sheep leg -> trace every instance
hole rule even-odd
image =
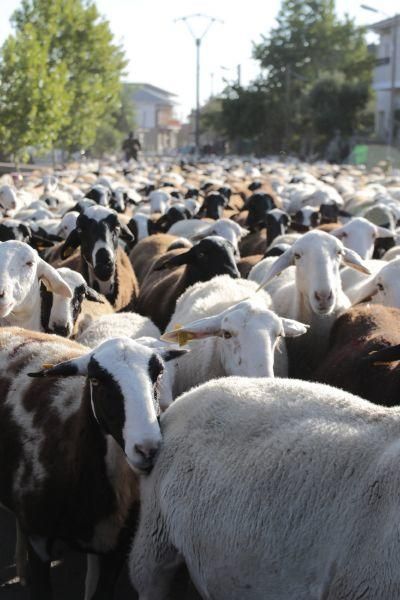
[[[144,518],[140,523],[138,531],[135,537],[130,560],[130,574],[132,583],[139,595],[139,600],[168,600],[178,571],[183,562],[182,558],[175,548],[168,541],[165,529],[162,525],[162,520],[154,514],[154,521],[159,526],[156,534],[154,530],[154,524]],[[178,600],[176,595],[173,600]]]
[[[114,592],[117,581],[126,559],[127,551],[127,547],[119,548],[115,551],[102,555],[97,556],[97,584],[93,595],[88,596],[88,600],[112,600],[114,596]]]
[[[28,562],[29,584],[29,596],[30,600],[52,600],[52,594],[50,580],[50,573],[51,563],[50,558],[46,559],[43,555],[41,558],[29,542],[28,545]]]
[[[85,583],[85,595],[84,600],[91,600],[96,590],[98,584],[100,567],[99,566],[99,558],[97,555],[89,554],[87,556],[87,569]]]
[[[22,529],[20,523],[18,519],[16,519],[16,548],[15,553],[16,569],[16,573],[18,578],[21,585],[25,586],[26,584],[27,571],[28,557],[28,545],[27,538]]]

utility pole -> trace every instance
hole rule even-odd
[[[222,20],[199,13],[175,19],[175,22],[183,21],[195,42],[196,52],[196,98],[195,121],[195,142],[196,154],[199,155],[200,147],[200,53],[201,43],[211,27],[215,22],[224,23]],[[199,35],[195,33],[190,24],[190,20],[201,18],[206,19],[207,23],[203,32]]]

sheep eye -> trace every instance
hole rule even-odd
[[[31,267],[33,266],[33,261],[27,261],[26,264],[26,266]]]
[[[205,253],[204,252],[199,252],[198,257],[198,258],[203,259],[205,257]]]
[[[232,335],[229,331],[224,330],[222,333],[222,337],[225,339],[229,339],[233,336]]]
[[[93,386],[98,386],[100,383],[98,379],[96,378],[90,378],[90,381]]]
[[[382,291],[384,290],[384,286],[380,283],[378,283],[377,286],[378,290]]]
[[[294,256],[295,259],[298,260],[301,258],[301,255],[297,253],[295,253]]]

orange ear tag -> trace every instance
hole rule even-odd
[[[42,365],[42,368],[46,370],[54,367],[54,364],[48,363],[46,363]]]

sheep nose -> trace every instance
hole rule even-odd
[[[155,443],[145,443],[141,444],[135,444],[134,447],[135,451],[147,462],[153,463],[152,462],[158,451],[159,447],[159,443],[153,444]]]
[[[315,299],[320,302],[323,301],[331,300],[333,295],[333,293],[331,289],[329,292],[314,292]]]
[[[4,298],[5,294],[5,291],[3,290],[1,291],[0,292],[0,298]]]
[[[54,334],[55,334],[62,337],[69,337],[69,327],[67,326],[54,325],[53,330]]]

